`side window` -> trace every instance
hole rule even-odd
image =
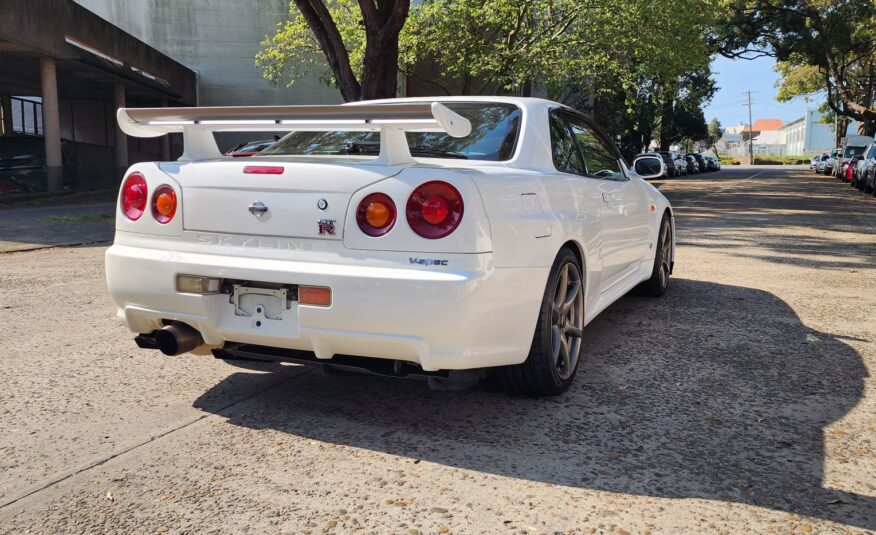
[[[573,119],[571,123],[571,128],[580,148],[583,158],[586,171],[585,176],[599,179],[616,180],[622,180],[626,179],[616,155],[596,136],[594,132],[581,122]]]
[[[550,114],[549,124],[551,139],[551,146],[553,161],[557,170],[564,172],[573,174],[584,175],[585,171],[580,154],[566,122],[564,118],[555,113]]]

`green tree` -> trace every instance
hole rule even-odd
[[[873,101],[876,79],[876,6],[872,0],[724,0],[729,15],[719,27],[715,37],[721,51],[725,56],[748,58],[769,55],[777,57],[784,80],[779,94],[784,97],[814,93],[816,88],[827,93],[827,103],[836,114],[858,120],[860,124],[859,131],[872,135],[876,129],[876,108]]]
[[[708,147],[711,147],[717,156],[719,156],[716,146],[717,141],[723,137],[724,131],[720,122],[717,118],[713,118],[708,124],[706,137],[704,139]]]
[[[611,133],[622,138],[630,151],[640,149],[662,125],[668,139],[678,134],[673,126],[677,108],[683,122],[714,90],[708,69],[712,45],[707,38],[719,0],[600,0],[427,0],[413,4],[397,39],[397,67],[409,80],[430,84],[438,94],[527,94],[534,85],[547,92],[548,97],[594,113],[596,101],[610,105],[607,110],[599,106],[597,114],[605,114]],[[335,0],[325,10],[345,50],[329,56],[302,7],[303,0],[296,0],[290,7],[290,19],[279,27],[276,34],[266,39],[256,61],[270,81],[293,83],[303,76],[317,74],[325,83],[337,85],[346,99],[373,98],[375,92],[357,91],[343,80],[364,80],[372,71],[373,56],[368,55],[367,24],[363,22],[362,4],[369,0]],[[333,58],[346,58],[347,68],[336,68]],[[668,119],[661,122],[661,112],[669,109]],[[379,96],[394,96],[386,90]]]
[[[290,5],[290,19],[279,25],[276,33],[262,42],[263,50],[256,55],[256,64],[263,69],[264,76],[275,84],[285,80],[291,85],[300,78],[316,72],[322,81],[337,87],[345,101],[392,97],[396,95],[398,83],[399,36],[408,16],[410,5],[409,0],[358,0],[335,0],[329,8],[323,0],[294,0]]]

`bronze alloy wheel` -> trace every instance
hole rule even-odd
[[[576,368],[581,347],[584,318],[584,296],[581,273],[578,267],[572,262],[568,262],[562,267],[555,287],[551,318],[551,357],[558,376],[562,381],[570,378]]]

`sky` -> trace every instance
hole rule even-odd
[[[801,98],[782,103],[776,102],[774,98],[778,90],[774,85],[780,76],[773,70],[775,59],[766,57],[754,60],[732,60],[719,56],[713,61],[712,70],[718,87],[711,104],[704,109],[705,117],[708,122],[716,116],[724,127],[748,122],[747,91],[752,91],[752,116],[755,121],[759,118],[778,118],[786,122],[802,117],[806,109],[817,107],[820,102],[807,102]]]

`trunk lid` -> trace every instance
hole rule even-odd
[[[399,168],[346,160],[293,161],[286,159],[245,158],[232,161],[182,162],[161,163],[161,169],[175,179],[182,187],[182,202],[183,226],[185,230],[267,236],[341,240],[348,206],[352,194],[363,187],[399,173]],[[282,168],[281,174],[258,174],[245,172],[245,167]]]

